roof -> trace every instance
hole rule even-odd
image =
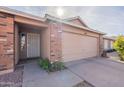
[[[66,21],[70,21],[77,20],[78,19],[81,23],[82,24],[86,27],[88,27],[85,23],[80,16],[76,16],[74,17],[63,19]]]
[[[84,29],[91,32],[98,33],[103,35],[107,34],[106,33],[95,30],[88,27],[86,27],[74,24],[75,23],[68,22],[64,20],[62,20],[59,18],[52,16],[48,14],[47,13],[43,19],[43,17],[35,16],[34,15],[23,12],[17,10],[11,9],[7,7],[0,6],[0,12],[2,12],[10,14],[19,16],[28,18],[40,21],[45,22],[47,20],[57,21],[67,25],[69,25],[77,28]],[[79,15],[78,18],[80,18]],[[67,19],[70,20],[72,19]],[[84,23],[83,20],[82,22]],[[75,18],[77,18],[76,16]]]
[[[40,21],[44,21],[46,20],[42,17],[37,16],[27,13],[13,9],[11,9],[7,7],[0,6],[0,12],[2,12],[10,14],[19,16],[28,18]]]
[[[48,14],[45,15],[46,19],[47,19],[60,22],[64,24],[65,24],[78,28],[87,30],[91,32],[98,33],[103,35],[107,34],[106,33],[95,30],[90,28],[78,25],[74,24],[70,22],[64,21],[66,20],[62,20],[59,18],[55,17]]]
[[[109,36],[105,36],[102,38],[107,39],[114,40],[115,42],[116,38],[115,37]]]

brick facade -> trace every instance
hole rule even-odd
[[[61,25],[58,23],[50,22],[50,27],[49,25],[50,29],[50,58],[51,62],[60,61],[61,61],[62,53],[62,46],[61,43],[62,45],[61,40],[61,34],[62,34],[60,30],[61,30]]]
[[[65,31],[69,31],[73,33],[74,32],[78,33],[78,34],[82,33],[84,34],[91,35],[93,37],[98,37],[99,39],[99,49],[100,47],[99,54],[101,55],[103,51],[103,35],[91,33],[90,32],[82,31],[81,29],[77,29],[76,27],[69,26],[65,24],[62,25],[61,23],[57,22],[51,20],[50,22],[49,19],[46,23],[46,20],[44,23],[48,25],[46,26],[43,25],[43,29],[41,30],[44,30],[44,31],[41,31],[41,34],[43,34],[42,39],[42,44],[41,44],[42,46],[43,44],[41,53],[42,52],[44,56],[45,57],[49,58],[51,62],[60,61],[62,61],[62,28],[64,32]],[[7,14],[1,13],[0,11],[0,71],[4,70],[13,69],[14,67],[14,63],[17,63],[19,59],[19,51],[17,50],[17,46],[19,49],[19,41],[17,40],[19,35],[18,36],[17,28],[14,32],[14,20],[16,23],[23,22],[22,23],[25,27],[25,21],[19,21],[23,19],[18,20],[20,19],[17,20],[18,17]],[[38,22],[38,26],[35,27],[36,23],[35,23],[34,27],[40,29],[39,26],[42,27],[42,24],[39,24],[39,22]],[[32,24],[35,22],[33,20],[33,23],[26,26],[32,26]],[[45,28],[47,32],[43,32],[46,31],[44,29]],[[30,20],[29,24],[31,22]],[[20,29],[19,27],[18,29]],[[15,32],[16,30],[16,34]],[[27,24],[27,21],[26,22]],[[24,22],[24,25],[23,23]],[[49,40],[46,40],[47,39]]]
[[[6,14],[0,13],[0,70],[2,70],[13,69],[14,63],[14,25],[13,16]]]

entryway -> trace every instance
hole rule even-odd
[[[44,42],[46,37],[44,38],[43,34],[44,35],[45,35],[44,33],[46,32],[46,28],[34,26],[25,24],[17,23],[15,26],[15,64],[21,63],[21,62],[23,63],[24,61],[27,62],[26,60],[35,59],[40,58],[44,56],[44,52],[46,53],[45,47],[46,48],[45,46],[44,48],[45,44]]]
[[[20,60],[32,58],[36,58],[40,57],[40,31],[39,31],[35,29],[29,28],[24,28],[24,26],[22,30],[22,26],[19,32],[19,46],[20,56]]]

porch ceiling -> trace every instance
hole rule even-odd
[[[28,30],[32,29],[30,30],[40,31],[46,28],[42,27],[32,25],[20,23],[17,23],[17,24],[19,28],[20,30],[20,28],[23,29],[23,28]]]
[[[32,19],[19,16],[15,16],[14,19],[14,21],[18,23],[25,24],[38,27],[47,28],[48,26],[49,25],[45,22]]]

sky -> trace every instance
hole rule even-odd
[[[62,10],[63,8],[64,13],[63,18],[67,18],[76,16],[80,16],[85,23],[91,28],[99,31],[107,33],[108,36],[116,36],[122,34],[124,35],[124,7],[122,6],[61,6]],[[45,13],[46,14],[47,13],[57,17],[57,13],[56,12],[59,6],[9,6],[9,8],[10,8],[18,10],[29,13],[34,15],[41,16],[43,17]]]

